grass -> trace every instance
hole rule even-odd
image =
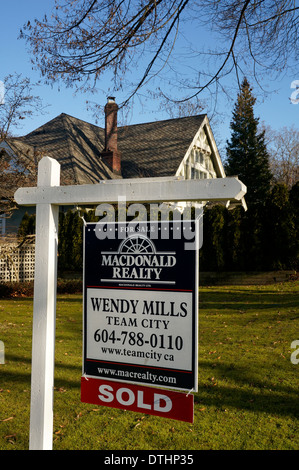
[[[291,363],[291,342],[299,339],[298,304],[299,281],[280,284],[261,286],[236,286],[206,287],[200,289],[199,334],[199,391],[195,395],[194,425],[143,414],[80,403],[80,386],[82,351],[82,301],[80,295],[59,295],[57,305],[55,386],[54,395],[54,450],[90,449],[117,450],[229,450],[299,450],[298,416],[298,379],[299,365]],[[29,431],[32,312],[32,299],[17,298],[9,300],[0,300],[0,339],[5,343],[5,364],[0,365],[0,450],[28,450]]]

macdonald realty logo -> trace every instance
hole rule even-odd
[[[140,233],[136,233],[129,236],[120,243],[117,251],[101,251],[101,269],[108,269],[109,276],[100,281],[117,282],[128,282],[132,281],[171,284],[176,282],[172,280],[165,280],[166,273],[166,279],[170,268],[174,268],[177,262],[175,251],[157,251],[154,242],[146,236]]]

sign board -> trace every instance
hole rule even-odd
[[[220,178],[204,180],[179,180],[171,178],[136,178],[132,180],[118,180],[104,181],[94,185],[77,185],[60,187],[60,164],[55,160],[49,157],[43,157],[38,164],[38,174],[37,187],[29,188],[19,188],[14,195],[17,204],[25,206],[36,206],[36,251],[33,320],[33,327],[30,418],[30,434],[29,449],[34,450],[41,450],[52,449],[53,441],[53,400],[55,331],[57,273],[57,260],[59,205],[66,206],[97,204],[101,201],[112,204],[118,202],[120,198],[125,198],[127,202],[167,202],[184,201],[188,202],[197,201],[242,201],[246,193],[246,186],[236,178]]]
[[[83,374],[90,377],[152,385],[165,388],[197,391],[197,347],[198,249],[198,236],[197,223],[192,221],[169,222],[147,222],[140,225],[138,231],[129,232],[131,223],[100,224],[102,223],[86,224],[84,240],[84,321]],[[104,235],[105,225],[112,235]],[[188,227],[189,232],[188,237],[184,236],[183,231]],[[190,242],[192,234],[194,245]]]
[[[167,418],[193,423],[194,409],[194,395],[170,390],[164,390],[132,384],[82,377],[81,380],[81,401],[87,403],[144,413]]]

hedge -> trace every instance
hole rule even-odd
[[[0,298],[4,299],[18,297],[33,297],[34,289],[34,282],[32,281],[30,282],[19,282],[0,283]],[[69,294],[82,293],[82,280],[70,280],[58,279],[57,284],[57,294]]]

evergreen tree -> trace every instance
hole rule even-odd
[[[268,194],[270,189],[271,175],[269,164],[269,156],[267,152],[264,135],[264,131],[259,133],[258,128],[259,119],[254,116],[254,106],[256,99],[252,94],[252,90],[246,78],[244,78],[241,89],[234,107],[232,120],[230,126],[232,132],[231,139],[227,144],[227,155],[226,172],[228,176],[238,176],[241,181],[247,186],[247,191],[246,200],[249,206],[253,203],[264,203]]]
[[[20,238],[24,238],[28,235],[32,235],[35,234],[35,214],[29,215],[26,211],[19,226],[18,231],[18,237]]]
[[[299,181],[297,181],[290,190],[289,195],[289,199],[291,211],[291,216],[293,223],[294,231],[293,229],[292,239],[290,245],[290,253],[292,261],[291,267],[298,271],[299,267]]]
[[[292,266],[295,267],[296,263],[293,257],[293,251],[295,235],[295,223],[292,209],[289,198],[289,192],[286,184],[282,183],[277,183],[272,189],[265,208],[266,209],[263,220],[265,228],[265,238],[263,243],[265,256],[268,257],[267,262],[268,269],[287,269]]]
[[[207,271],[220,271],[225,269],[225,253],[223,248],[225,233],[224,234],[225,220],[225,214],[226,210],[224,206],[216,205],[214,207],[205,211],[203,229],[203,248],[201,251],[201,257],[200,259],[201,269]]]
[[[241,226],[244,214],[244,209],[241,207],[237,207],[232,210],[225,209],[225,240],[224,247],[226,263],[225,270],[228,271],[238,271],[243,269],[242,244],[242,235]]]

